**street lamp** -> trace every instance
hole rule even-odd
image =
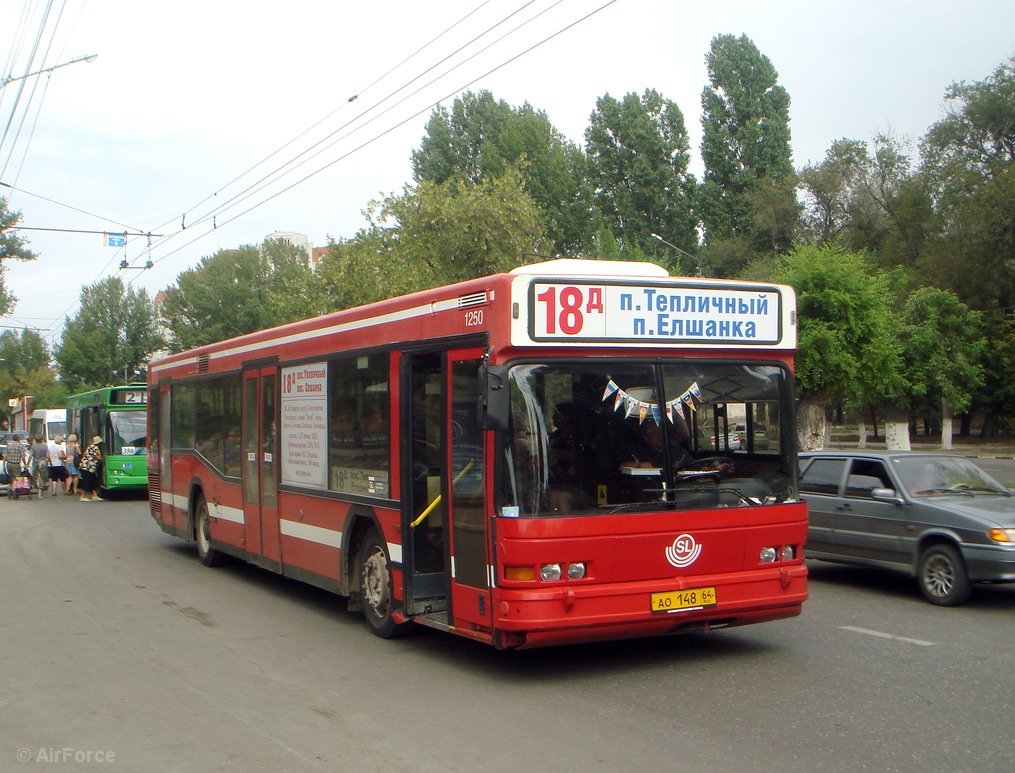
[[[25,79],[45,73],[50,73],[56,69],[70,65],[81,61],[92,62],[97,58],[97,54],[82,56],[60,64],[22,75],[10,77],[0,78],[0,89],[15,81]]]
[[[675,245],[667,241],[657,234],[652,232],[650,236],[665,244],[677,252],[691,259],[695,263],[697,271],[696,275],[698,278],[702,278],[702,269],[698,258],[686,252]]]

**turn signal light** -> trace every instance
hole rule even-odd
[[[535,569],[531,566],[507,566],[505,569],[505,579],[513,581],[533,581],[535,578]]]
[[[1006,529],[996,528],[988,531],[988,537],[993,541],[1005,543],[1015,543],[1015,529]]]

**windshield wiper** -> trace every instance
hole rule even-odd
[[[665,509],[679,503],[677,496],[689,493],[698,494],[704,493],[709,494],[717,494],[724,493],[733,495],[749,506],[761,506],[767,502],[751,498],[734,488],[700,487],[682,487],[674,489],[659,489],[658,492],[664,495],[664,499],[644,502],[622,504],[608,511],[607,514],[613,514],[632,510],[659,509]]]
[[[997,494],[1011,497],[1013,495],[1010,491],[998,489],[993,487],[975,486],[964,486],[959,490],[974,492]]]
[[[915,496],[939,494],[962,494],[970,496],[975,496],[970,489],[966,488],[938,487],[934,487],[913,492]]]

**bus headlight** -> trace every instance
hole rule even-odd
[[[559,581],[562,576],[561,564],[557,563],[548,564],[542,565],[540,569],[540,579],[545,582],[550,582]]]
[[[568,564],[567,577],[570,580],[579,580],[584,578],[586,574],[586,565],[582,562],[580,563],[572,563]]]
[[[796,556],[796,552],[794,546],[788,545],[782,547],[781,556],[781,561],[788,561],[793,560]]]
[[[771,563],[776,561],[778,553],[774,547],[763,547],[760,552],[760,561],[763,563]]]

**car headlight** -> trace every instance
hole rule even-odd
[[[1015,529],[1009,528],[997,528],[988,531],[988,537],[995,542],[1010,544],[1015,544]]]

